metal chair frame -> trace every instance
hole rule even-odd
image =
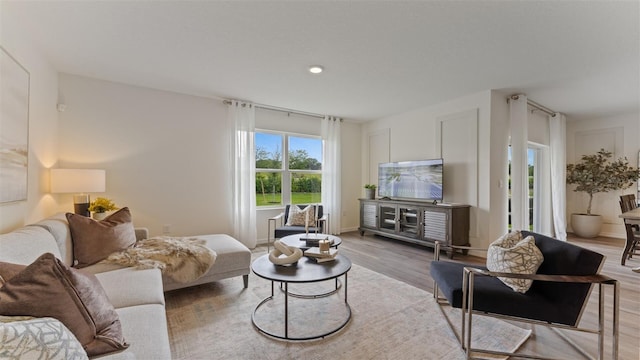
[[[605,285],[613,287],[612,334],[612,359],[618,359],[619,337],[619,295],[620,291],[618,281],[603,275],[591,275],[585,276],[563,275],[521,274],[493,272],[471,267],[465,267],[463,273],[463,288],[460,331],[459,333],[444,311],[443,306],[450,306],[446,298],[439,296],[438,284],[434,280],[434,297],[449,325],[465,353],[467,359],[475,359],[475,354],[486,354],[501,355],[519,358],[553,360],[563,360],[567,358],[555,358],[543,357],[533,354],[522,354],[481,349],[472,347],[472,319],[474,315],[493,317],[505,320],[522,322],[534,325],[540,325],[548,327],[556,333],[566,342],[588,359],[596,359],[562,332],[559,330],[566,330],[596,334],[598,338],[598,360],[604,360],[604,348],[605,328],[604,323]],[[597,329],[579,327],[581,315],[574,326],[550,323],[542,321],[473,310],[475,276],[505,277],[529,279],[536,281],[543,281],[577,283],[588,283],[593,285],[597,284],[599,289],[598,312],[598,325]],[[436,241],[434,251],[434,261],[439,261],[440,243]],[[488,249],[460,246],[451,246],[456,249],[485,251]],[[584,308],[589,301],[590,293],[586,297]]]

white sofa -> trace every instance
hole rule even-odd
[[[194,282],[186,284],[173,282],[169,279],[164,279],[158,269],[147,269],[141,270],[101,264],[93,265],[82,269],[96,275],[119,316],[124,337],[131,346],[123,352],[101,357],[105,359],[171,359],[165,308],[164,291],[200,284],[234,276],[242,275],[246,288],[250,266],[251,252],[244,245],[227,235],[204,235],[196,237],[205,239],[208,246],[218,253],[216,261],[207,274]],[[41,255],[48,252],[53,254],[69,266],[73,263],[72,244],[68,223],[63,213],[51,217],[0,236],[0,261],[25,265],[30,264]],[[136,235],[138,239],[146,238],[148,232],[144,229],[136,229]]]

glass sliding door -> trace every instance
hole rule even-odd
[[[548,222],[545,213],[549,213],[548,204],[549,191],[545,191],[549,186],[548,173],[546,155],[546,147],[534,144],[530,144],[528,148],[527,155],[528,198],[526,211],[528,215],[527,230],[542,233],[547,232]],[[511,162],[512,158],[511,153],[511,147],[508,148],[508,162],[509,179],[508,188],[508,207],[509,211],[508,218],[508,231],[512,230],[511,213]]]

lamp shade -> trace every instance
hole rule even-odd
[[[93,169],[50,169],[50,189],[51,193],[86,193],[105,192],[106,188],[106,174],[105,170]]]

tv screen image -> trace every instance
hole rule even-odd
[[[380,197],[387,197],[397,199],[412,199],[434,201],[432,200],[442,201],[443,197],[443,159],[432,159],[430,160],[410,161],[386,163],[379,164],[378,173],[378,193]]]

